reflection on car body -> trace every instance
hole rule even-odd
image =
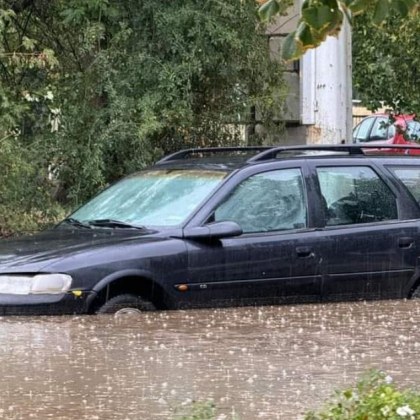
[[[0,310],[3,314],[102,313],[122,313],[145,310],[216,306],[418,297],[420,293],[419,260],[420,226],[420,159],[414,156],[370,155],[365,151],[378,146],[361,145],[357,146],[316,146],[191,149],[166,157],[152,167],[123,179],[102,192],[53,229],[28,237],[0,241]],[[413,146],[397,150],[416,150]]]

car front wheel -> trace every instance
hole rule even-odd
[[[113,314],[117,315],[130,314],[140,313],[146,311],[151,311],[156,310],[155,306],[150,302],[138,296],[130,294],[122,294],[114,297],[109,300],[98,309],[96,313],[99,314]]]

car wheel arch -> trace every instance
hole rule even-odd
[[[410,290],[409,297],[411,299],[419,299],[420,297],[420,278],[413,286]]]
[[[129,293],[140,297],[151,302],[158,309],[165,309],[167,297],[163,287],[157,282],[153,278],[150,273],[144,270],[125,270],[106,277],[97,283],[92,290],[93,292],[87,302],[87,309],[89,313],[95,313],[97,309],[115,296]]]
[[[418,268],[417,268],[411,282],[410,283],[408,288],[408,292],[407,294],[407,289],[404,297],[410,299],[416,299],[420,298],[420,273]]]

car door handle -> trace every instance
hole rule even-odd
[[[314,253],[312,248],[303,246],[304,247],[297,247],[296,250],[297,256],[300,258],[305,258],[314,257]]]
[[[410,237],[400,237],[398,241],[398,246],[401,248],[411,248],[411,247],[414,243],[414,239]]]

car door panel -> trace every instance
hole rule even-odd
[[[194,291],[194,300],[202,304],[217,301],[221,303],[234,301],[245,304],[258,303],[273,303],[281,301],[292,301],[319,300],[320,294],[321,276],[319,270],[318,233],[313,229],[306,227],[309,217],[307,213],[308,201],[302,168],[293,167],[253,174],[235,185],[227,195],[216,204],[212,220],[230,220],[239,224],[245,231],[243,235],[210,243],[189,241],[188,246],[189,264],[189,288]]]
[[[404,297],[407,285],[414,273],[417,251],[413,241],[417,234],[417,222],[409,221],[403,223],[398,221],[372,226],[365,225],[361,226],[345,227],[324,231],[324,241],[325,245],[324,252],[326,256],[325,276],[322,287],[323,300],[379,299]],[[405,245],[407,240],[411,241],[411,245],[401,247],[400,239]]]
[[[195,292],[194,300],[200,304],[229,303],[247,304],[316,301],[320,300],[320,291],[321,279],[319,268],[317,232],[313,231],[273,235],[245,235],[241,237],[221,240],[218,244],[189,243],[188,248],[190,273],[189,278],[189,288]],[[300,248],[312,249],[310,253],[300,257],[297,251]]]
[[[333,165],[313,164],[314,175],[319,183],[319,193],[325,203],[325,223],[322,229],[322,248],[323,266],[322,300],[333,300],[375,299],[404,297],[406,289],[414,274],[417,255],[416,244],[418,240],[418,222],[414,220],[399,220],[402,216],[406,216],[404,207],[400,200],[400,192],[383,176],[378,167],[370,166],[365,161],[359,165],[353,164]]]

